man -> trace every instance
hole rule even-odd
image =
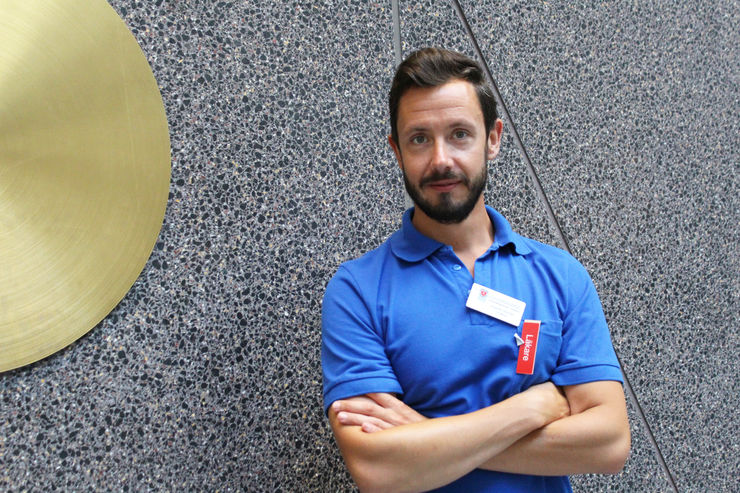
[[[405,212],[401,229],[375,250],[342,265],[327,287],[323,307],[322,361],[324,373],[324,406],[348,469],[362,491],[463,491],[542,492],[571,491],[567,474],[619,472],[631,447],[620,373],[598,297],[586,270],[566,252],[517,235],[499,213],[484,204],[482,193],[487,179],[486,163],[498,155],[503,126],[479,66],[469,58],[451,51],[429,48],[411,54],[398,68],[389,96],[392,133],[389,139],[415,207]]]

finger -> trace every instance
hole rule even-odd
[[[406,416],[410,413],[408,412],[415,413],[413,409],[397,398],[393,395],[386,393],[377,393],[375,394],[368,394],[369,397],[385,410],[393,412],[401,416]]]
[[[337,414],[337,419],[342,425],[349,426],[363,426],[368,425],[373,427],[373,429],[387,429],[393,427],[394,425],[377,418],[361,414],[353,413],[343,411]]]
[[[382,413],[383,408],[373,401],[373,400],[363,396],[363,397],[354,398],[349,400],[342,400],[334,402],[334,409],[344,411],[369,415],[377,415]]]
[[[367,395],[385,409],[385,412],[382,416],[385,420],[398,425],[421,421],[426,418],[409,406],[391,394],[387,393],[372,393]]]
[[[383,428],[381,428],[371,423],[364,423],[361,428],[363,432],[367,433],[371,433],[379,431],[382,431]]]
[[[412,419],[404,416],[404,413],[412,410],[402,402],[389,394],[368,394],[368,398],[339,401],[341,410],[376,418],[385,422],[395,425],[409,423]]]
[[[565,390],[562,386],[555,386],[559,394],[559,399],[561,400],[561,404],[564,408],[564,412],[563,416],[567,416],[571,415],[570,404],[568,400],[566,395]]]
[[[345,400],[337,401],[331,406],[336,413],[342,411],[375,418],[384,424],[380,425],[383,429],[389,426],[394,426],[422,421],[426,418],[407,405],[390,393],[371,393],[364,396],[360,396]]]
[[[388,407],[395,406],[400,404],[403,405],[403,402],[392,394],[390,393],[370,393],[366,395],[375,402],[384,407]]]

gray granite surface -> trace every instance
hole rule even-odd
[[[465,0],[466,15],[490,65],[497,66],[503,94],[574,254],[588,267],[601,294],[618,353],[680,491],[736,491],[740,466],[736,411],[740,402],[737,355],[740,344],[736,329],[739,308],[738,187],[738,127],[736,115],[740,110],[738,83],[740,11],[736,2],[718,1],[695,3],[514,2],[493,7]]]
[[[111,4],[129,26],[151,64],[167,110],[172,143],[172,184],[164,226],[149,262],[128,295],[104,321],[70,347],[38,363],[0,375],[0,491],[343,491],[353,489],[321,411],[320,302],[324,286],[340,263],[377,245],[398,226],[404,201],[400,176],[387,145],[386,93],[394,66],[391,1],[233,2],[111,0]],[[462,2],[462,6],[574,254],[588,267],[600,291],[619,356],[680,491],[734,491],[740,467],[735,412],[738,406],[738,206],[738,2],[660,3],[660,7],[631,2]],[[491,165],[488,199],[523,233],[557,246],[558,240],[509,132],[499,159]],[[451,3],[399,1],[403,51],[438,43],[474,55],[471,41]],[[672,491],[632,401],[633,452],[622,475],[574,477],[575,491]]]
[[[504,144],[505,154],[495,167],[502,170],[501,180],[491,180],[488,201],[501,210],[517,224],[517,229],[524,234],[557,246],[564,247],[547,221],[544,205],[538,201],[532,183],[527,174],[526,165],[512,139],[512,129],[505,126],[505,134],[509,137]],[[441,45],[467,54],[472,57],[476,56],[475,48],[465,30],[458,13],[450,2],[403,2],[404,8],[400,11],[405,54],[426,45]],[[638,419],[635,403],[628,399],[628,407],[633,437],[633,444],[630,458],[621,474],[614,476],[597,475],[573,478],[573,486],[578,491],[633,491],[656,492],[670,491],[671,487],[654,455],[654,450],[644,428]],[[486,59],[498,87],[507,86],[509,80],[500,76],[500,66]],[[496,35],[496,52],[507,51],[506,39],[498,35],[499,31],[493,30]],[[537,225],[542,222],[546,223],[548,235],[540,235]],[[515,113],[506,94],[501,94],[510,113]],[[540,108],[533,108],[532,118],[539,119]],[[531,146],[524,140],[525,148],[531,156]],[[473,17],[486,14],[479,12],[471,13]],[[466,18],[470,14],[463,8]],[[503,10],[497,5],[496,12]],[[510,155],[516,159],[507,159]]]

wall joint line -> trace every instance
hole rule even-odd
[[[393,32],[393,44],[395,60],[395,65],[398,66],[402,61],[401,36],[399,5],[399,0],[391,0],[391,4]]]

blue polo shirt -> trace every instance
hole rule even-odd
[[[325,412],[333,401],[372,392],[397,392],[405,403],[429,418],[468,413],[497,403],[545,380],[561,386],[604,380],[623,381],[596,289],[584,267],[565,251],[516,234],[502,215],[487,206],[495,232],[493,245],[475,261],[474,278],[449,246],[420,234],[411,223],[413,207],[404,213],[402,228],[376,249],[355,260],[343,263],[327,286],[322,309],[322,359]],[[522,336],[522,322],[516,327],[464,306],[474,282],[527,303],[522,320],[541,321],[533,375],[516,374],[518,348],[515,334]],[[571,491],[567,477],[529,476],[476,470],[439,491]]]

